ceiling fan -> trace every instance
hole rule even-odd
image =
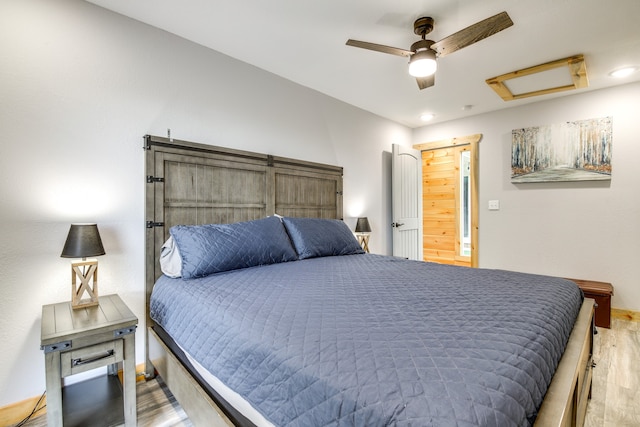
[[[412,44],[410,50],[402,49],[368,42],[349,39],[346,43],[347,45],[405,57],[409,57],[409,73],[417,79],[420,90],[433,86],[435,82],[435,72],[437,68],[436,57],[442,57],[475,43],[514,25],[507,12],[502,12],[478,22],[459,31],[437,42],[424,38],[433,30],[434,19],[430,17],[420,17],[414,23],[414,33],[422,39]]]

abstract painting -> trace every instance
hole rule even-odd
[[[511,183],[578,181],[611,180],[612,130],[612,116],[592,119],[569,122],[553,125],[516,129],[512,130]]]

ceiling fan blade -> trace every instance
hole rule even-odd
[[[409,57],[414,53],[408,50],[387,46],[373,43],[355,40],[350,39],[346,42],[346,46],[347,45],[380,52],[395,55]]]
[[[431,48],[437,51],[440,57],[444,56],[475,43],[501,31],[513,25],[513,23],[507,12],[502,12],[484,20],[478,22],[455,33],[433,44]]]
[[[432,76],[421,77],[417,77],[416,80],[420,89],[421,90],[425,89],[429,87],[434,86],[435,82],[435,74],[430,75]]]

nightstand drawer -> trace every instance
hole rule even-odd
[[[123,360],[123,339],[117,339],[111,341],[65,352],[60,355],[61,367],[61,377],[65,377],[71,375],[87,371],[92,369],[109,365],[119,362]]]

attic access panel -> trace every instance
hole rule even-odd
[[[588,81],[585,62],[583,54],[557,60],[497,76],[486,80],[487,84],[505,101],[513,100],[587,87]],[[526,88],[524,92],[512,93],[517,87]],[[568,72],[568,76],[560,71],[564,66]],[[511,80],[511,86],[507,85]]]

